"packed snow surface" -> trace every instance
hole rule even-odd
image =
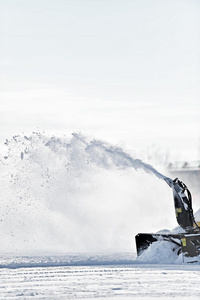
[[[160,264],[150,261],[150,255],[146,261],[142,261],[134,256],[133,253],[80,254],[24,256],[5,255],[0,257],[0,275],[1,279],[0,288],[0,298],[3,299],[72,299],[122,299],[126,300],[135,299],[152,300],[156,298],[163,299],[174,299],[178,300],[187,299],[199,299],[200,295],[200,264],[184,264],[176,259],[176,263],[171,264],[172,253],[167,255],[168,246],[165,250],[163,257],[159,254]],[[154,255],[152,257],[156,258],[157,251],[153,248]],[[161,245],[160,250],[164,250]]]
[[[200,295],[200,265],[155,265],[133,264],[131,265],[108,265],[74,266],[64,266],[24,268],[16,268],[10,269],[6,268],[0,269],[1,282],[0,287],[0,298],[3,299],[89,299],[125,299],[123,300],[138,299],[174,299],[178,300],[187,299],[199,299]]]

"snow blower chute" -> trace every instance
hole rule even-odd
[[[135,236],[137,252],[138,256],[142,254],[152,243],[159,241],[167,241],[173,244],[173,250],[176,251],[178,256],[182,252],[183,262],[196,262],[195,257],[200,254],[200,229],[194,218],[192,206],[192,199],[191,194],[186,185],[177,178],[173,180],[169,178],[164,178],[168,185],[172,188],[173,194],[176,217],[178,224],[183,228],[183,233],[174,234],[168,233],[164,234],[160,233],[153,234],[149,233],[140,233]]]

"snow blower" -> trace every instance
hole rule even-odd
[[[176,218],[178,223],[182,229],[183,233],[177,233],[173,234],[169,233],[164,234],[160,233],[150,234],[152,233],[140,233],[135,236],[136,241],[137,255],[141,255],[152,243],[159,241],[167,241],[173,244],[173,251],[176,251],[177,255],[182,254],[183,262],[196,262],[198,259],[194,258],[200,254],[200,228],[196,222],[193,214],[192,203],[192,198],[191,194],[186,185],[177,178],[173,180],[166,177],[164,179],[168,185],[172,188],[174,201],[175,210]]]

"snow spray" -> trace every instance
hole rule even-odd
[[[95,139],[90,139],[78,133],[73,133],[71,138],[51,136],[35,132],[30,136],[15,136],[5,142],[5,149],[0,158],[0,174],[1,182],[0,205],[0,236],[1,240],[0,249],[2,253],[13,252],[35,252],[39,251],[56,252],[105,251],[132,251],[134,247],[134,235],[140,231],[149,229],[153,231],[172,225],[169,220],[174,220],[173,204],[168,205],[170,192],[166,184],[157,183],[157,178],[161,179],[165,177],[150,165],[132,157],[120,148]],[[135,172],[139,169],[143,172]],[[165,217],[162,216],[165,209]],[[156,176],[147,176],[151,174]]]

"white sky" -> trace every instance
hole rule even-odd
[[[58,133],[69,133],[75,131],[80,131],[111,143],[120,144],[139,152],[155,145],[169,152],[180,159],[195,160],[200,158],[200,12],[200,1],[195,0],[18,0],[0,0],[0,140],[2,144],[4,139],[23,132],[27,134],[37,130]]]

